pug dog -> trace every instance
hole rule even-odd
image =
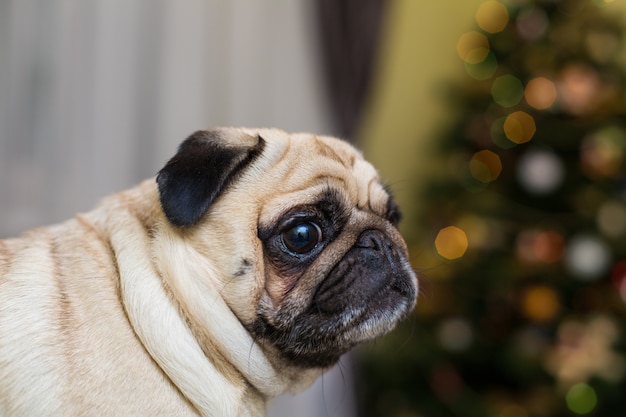
[[[415,274],[408,261],[407,248],[396,227],[401,214],[373,167],[349,144],[336,138],[263,129],[222,128],[194,133],[180,145],[179,150],[154,179],[105,199],[95,210],[58,225],[28,231],[19,238],[0,241],[0,416],[262,416],[268,400],[282,393],[302,390],[352,347],[387,333],[414,308],[418,288]]]

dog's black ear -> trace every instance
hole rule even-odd
[[[180,145],[177,153],[158,174],[156,179],[158,186],[162,208],[169,221],[179,227],[191,226],[197,223],[215,200],[242,171],[262,153],[265,142],[260,136],[254,137],[238,131],[211,130],[213,131],[199,131],[193,134]]]

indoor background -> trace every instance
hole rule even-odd
[[[155,174],[187,135],[201,128],[229,125],[278,127],[288,130],[339,135],[359,146],[387,180],[405,214],[401,227],[411,247],[412,261],[421,278],[421,294],[415,314],[391,335],[351,354],[303,395],[281,397],[270,409],[271,416],[552,417],[577,415],[622,416],[625,383],[626,221],[626,46],[626,0],[272,0],[264,3],[250,0],[0,0],[0,237],[13,236],[28,228],[60,221],[94,206],[99,199]]]

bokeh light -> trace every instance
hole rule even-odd
[[[482,34],[476,31],[471,31],[462,34],[457,43],[457,52],[460,58],[465,62],[469,64],[477,64],[486,59],[490,51],[489,43],[486,37]]]
[[[502,227],[498,222],[493,219],[489,219],[487,222],[485,218],[471,215],[469,216],[465,216],[457,220],[456,225],[465,232],[472,247],[479,247],[482,249],[493,249],[502,247],[505,244],[506,236],[503,232]]]
[[[527,288],[525,292],[523,292],[521,302],[522,314],[533,321],[544,322],[554,319],[561,309],[561,304],[557,293],[553,288],[542,285],[538,285]]]
[[[506,137],[511,141],[517,144],[521,144],[530,141],[536,132],[536,127],[534,119],[530,114],[522,111],[517,111],[508,115],[505,120],[503,127]]]
[[[582,415],[590,413],[596,406],[598,402],[597,395],[593,387],[585,383],[578,383],[569,389],[566,395],[566,402],[569,409],[576,414]]]
[[[623,172],[626,153],[626,131],[616,126],[609,126],[601,129],[585,139],[581,146],[581,167],[584,173],[592,179],[611,178],[616,176]]]
[[[618,238],[626,235],[626,206],[622,201],[612,200],[603,204],[598,210],[596,220],[599,230],[606,236],[612,238]]]
[[[492,85],[491,92],[494,102],[505,108],[513,107],[519,103],[524,95],[524,90],[521,81],[516,77],[509,74],[505,74],[495,79]]]
[[[514,338],[515,348],[518,353],[528,358],[536,359],[541,357],[549,346],[550,340],[548,336],[543,329],[541,323],[533,323],[518,330]]]
[[[461,229],[455,226],[449,226],[440,230],[435,240],[435,246],[438,253],[443,257],[449,260],[457,259],[463,256],[468,248],[469,245],[466,233]]]
[[[620,328],[611,316],[600,314],[586,320],[566,320],[559,325],[556,343],[552,347],[545,357],[544,365],[548,371],[552,373],[561,389],[568,389],[579,383],[585,383],[595,377],[601,378],[606,381],[620,381],[624,376],[626,368],[626,361],[619,352],[614,350],[615,343],[618,339],[620,334]]]
[[[587,51],[594,61],[605,64],[611,61],[615,55],[620,53],[621,40],[616,34],[616,33],[610,30],[603,30],[599,28],[591,32],[586,36],[585,41]]]
[[[478,9],[476,15],[476,20],[480,28],[489,33],[496,33],[502,31],[508,23],[509,19],[509,14],[505,5],[498,1],[490,0],[481,4]]]
[[[589,234],[582,234],[572,237],[568,243],[565,255],[565,265],[571,274],[581,280],[586,281],[591,281],[599,279],[610,267],[611,263],[611,257],[609,248],[607,244],[597,236]]]
[[[470,161],[469,167],[471,175],[477,180],[483,183],[488,183],[497,179],[502,170],[502,164],[499,156],[493,152],[488,150],[484,150],[475,153]]]
[[[464,385],[460,375],[458,373],[453,367],[446,365],[442,365],[435,368],[431,376],[430,384],[433,392],[438,398],[445,402],[452,402],[456,400],[463,390]]]
[[[552,230],[526,230],[519,234],[516,241],[516,255],[521,262],[536,263],[546,263],[548,264],[555,263],[561,260],[565,249],[565,238],[559,233]]]
[[[554,82],[544,77],[537,77],[532,79],[528,82],[524,91],[524,95],[527,103],[536,109],[543,110],[550,108],[555,102],[557,98],[557,89]]]
[[[614,265],[611,272],[611,280],[614,286],[619,293],[622,301],[626,303],[626,260],[621,260]]]
[[[521,11],[516,20],[516,27],[518,32],[521,36],[523,38],[530,41],[536,41],[544,37],[549,27],[549,20],[544,10],[536,7],[529,7],[522,11]]]
[[[517,169],[518,181],[528,192],[539,195],[550,193],[559,187],[563,182],[565,175],[565,169],[561,160],[553,151],[534,149],[526,152],[520,159]]]
[[[561,73],[557,85],[557,89],[560,100],[561,107],[570,113],[579,116],[587,114],[593,111],[597,108],[600,99],[599,95],[602,90],[599,75],[596,70],[587,65],[576,64],[566,67]]]
[[[620,288],[622,284],[626,278],[626,260],[621,260],[615,264],[612,270],[611,275],[611,279],[613,283],[616,288]]]
[[[506,120],[506,117],[501,117],[494,120],[491,126],[490,132],[490,136],[493,143],[502,149],[510,149],[516,146],[517,144],[509,140],[506,136],[504,129],[504,124]]]
[[[445,320],[440,324],[437,332],[439,341],[443,348],[449,351],[456,352],[463,351],[469,348],[474,338],[471,324],[465,318],[450,318]]]
[[[467,74],[473,78],[477,80],[485,80],[491,78],[495,73],[498,67],[497,58],[493,52],[489,51],[485,59],[480,62],[476,63],[472,63],[466,62],[464,63]]]

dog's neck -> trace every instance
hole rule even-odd
[[[306,386],[319,375],[320,370],[302,371],[272,364],[263,348],[257,344],[220,295],[220,289],[210,285],[207,274],[211,274],[210,267],[197,252],[186,246],[164,217],[153,212],[159,203],[154,184],[148,181],[104,204],[118,206],[116,210],[103,210],[106,216],[126,216],[125,225],[133,229],[121,235],[110,229],[111,242],[119,272],[121,293],[131,325],[148,352],[169,378],[203,416],[264,416],[265,404],[268,399],[299,386]],[[140,206],[152,211],[150,216],[142,216],[137,211]],[[104,228],[112,219],[100,223]],[[178,300],[184,300],[184,312]],[[140,247],[145,253],[137,254]],[[135,212],[129,212],[131,206]]]

